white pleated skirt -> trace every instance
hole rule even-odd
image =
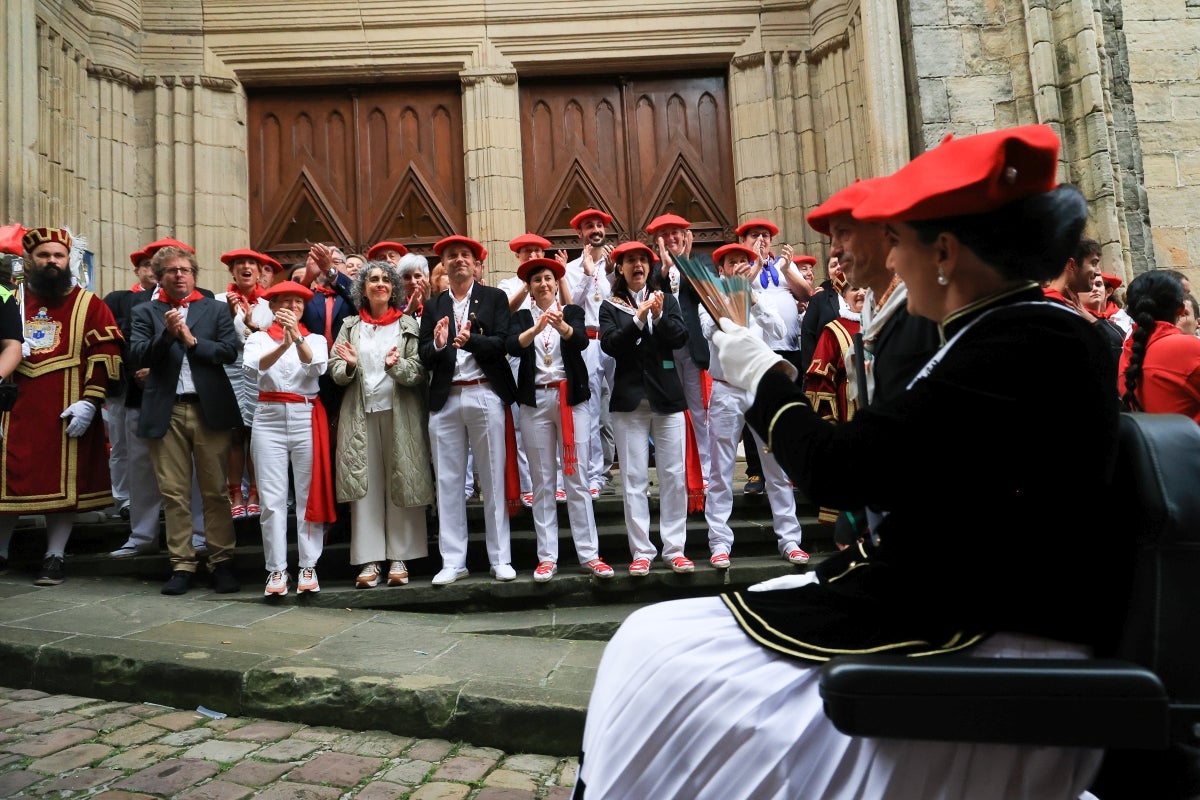
[[[604,651],[587,716],[580,774],[585,800],[694,798],[764,800],[1067,800],[1092,797],[1086,791],[1100,766],[1102,750],[874,739],[847,736],[837,731],[825,715],[818,689],[820,666],[810,666],[756,645],[741,629],[718,597],[667,602],[641,609],[629,617]],[[1087,657],[1084,646],[1002,633],[992,637],[969,654],[981,657]]]

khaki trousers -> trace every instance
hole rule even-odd
[[[227,462],[231,446],[231,431],[213,431],[203,424],[199,403],[175,403],[168,431],[162,438],[149,440],[150,452],[163,501],[167,544],[173,571],[196,572],[197,563],[192,541],[191,488],[193,461],[201,494],[210,567],[231,558],[235,537],[226,485]]]

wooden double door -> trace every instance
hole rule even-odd
[[[467,231],[461,88],[456,84],[253,90],[248,97],[248,152],[251,237],[254,247],[287,262],[300,260],[312,242],[336,242],[349,252],[364,252],[373,242],[395,238],[417,252],[431,254],[432,244],[445,235]],[[624,78],[521,79],[520,90],[526,229],[549,237],[557,246],[575,248],[579,243],[568,221],[582,209],[593,205],[613,215],[612,233],[622,239],[638,238],[652,217],[671,212],[690,220],[698,242],[725,242],[736,219],[727,94],[723,75]]]
[[[301,259],[313,242],[337,243],[349,252],[364,252],[375,241],[398,240],[417,252],[430,252],[433,242],[466,228],[461,92],[457,84],[257,91],[248,94],[248,153],[251,238],[256,248],[288,262]]]
[[[646,223],[663,213],[674,213],[688,220],[697,242],[725,242],[732,234],[736,213],[728,101],[724,76],[705,75],[524,81],[520,82],[525,203],[528,228],[551,239],[557,246],[576,247],[580,244],[568,221],[583,208],[598,207],[615,217],[610,232],[622,240],[642,238]]]

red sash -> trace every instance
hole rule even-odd
[[[336,517],[333,491],[327,415],[319,397],[309,398],[299,394],[284,392],[272,392],[260,391],[258,396],[259,402],[300,403],[310,403],[312,407],[312,478],[304,515],[304,519],[312,522],[327,523],[335,521]]]
[[[702,471],[694,428],[690,411],[684,410],[686,440],[685,438],[686,456],[686,475],[688,498],[687,513],[703,510],[705,506],[705,492]]]
[[[505,405],[504,409],[505,419],[505,438],[506,452],[505,475],[505,499],[509,516],[516,514],[521,508],[519,476],[517,457],[517,446],[514,421],[511,406]]]
[[[568,475],[575,474],[577,462],[577,451],[573,421],[573,413],[568,401],[568,382],[564,380],[559,383],[559,405],[561,426],[563,442],[563,474]]]

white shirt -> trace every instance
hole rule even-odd
[[[566,265],[564,277],[570,290],[572,303],[580,306],[584,310],[585,326],[592,329],[599,329],[599,309],[604,300],[611,296],[611,285],[606,267],[606,259],[602,258],[595,266],[593,275],[589,276],[584,272],[582,255]]]
[[[388,376],[385,364],[385,357],[392,347],[398,346],[400,342],[400,319],[389,324],[381,326],[361,322],[357,325],[358,335],[358,370],[362,371],[361,379],[363,383],[366,413],[388,410],[392,408],[392,379]]]
[[[533,343],[535,371],[535,384],[556,383],[566,379],[566,374],[561,349],[561,335],[549,322],[540,333],[535,334]],[[531,310],[535,325],[544,312],[535,305]],[[548,353],[550,365],[546,364]]]
[[[256,380],[260,392],[284,392],[302,395],[311,399],[318,394],[318,377],[325,372],[328,359],[328,349],[323,334],[310,332],[304,339],[311,349],[312,361],[306,364],[300,360],[297,343],[292,345],[265,371],[258,369],[261,359],[280,345],[280,341],[276,341],[265,330],[252,333],[246,341],[243,356],[243,369],[250,378]]]

